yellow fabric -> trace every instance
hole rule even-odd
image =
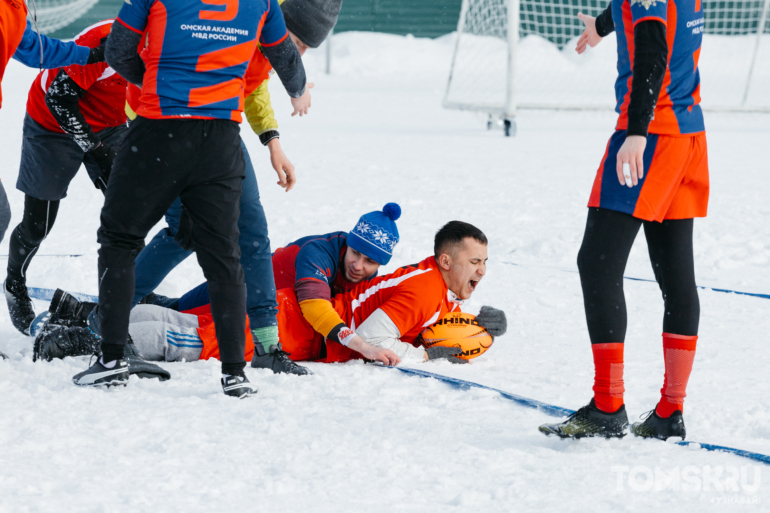
[[[271,103],[270,94],[268,90],[269,77],[245,99],[244,106],[244,110],[247,119],[254,132],[259,135],[270,130],[278,130],[278,125]]]
[[[315,331],[327,337],[333,328],[340,324],[344,324],[344,322],[332,306],[331,302],[323,299],[311,299],[300,302],[300,306],[302,313],[305,318],[311,325]]]
[[[126,101],[124,110],[129,120],[132,121],[136,119],[137,115],[131,108],[129,105],[128,101]]]

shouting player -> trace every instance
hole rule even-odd
[[[137,119],[131,123],[114,165],[108,184],[99,232],[99,304],[91,326],[102,338],[102,356],[88,369],[72,378],[80,386],[105,386],[128,383],[128,373],[124,353],[135,282],[134,262],[147,234],[179,196],[192,222],[191,242],[207,278],[222,363],[222,385],[224,394],[242,398],[257,392],[244,375],[246,292],[238,242],[238,215],[244,168],[239,136],[245,73],[259,41],[291,98],[295,113],[306,114],[311,101],[300,56],[288,34],[277,0],[228,0],[218,5],[177,0],[134,0],[124,3],[106,45],[107,62],[131,83],[142,86]],[[147,37],[149,45],[139,55],[138,50],[143,37]]]
[[[11,234],[6,280],[4,290],[12,322],[19,331],[28,335],[30,324],[36,315],[26,287],[26,272],[41,243],[51,231],[56,219],[60,201],[66,197],[69,184],[83,163],[92,181],[101,189],[105,190],[115,152],[124,136],[126,117],[123,107],[126,93],[126,81],[105,63],[84,64],[42,71],[30,87],[24,124],[21,162],[16,187],[26,195],[23,218]],[[91,26],[75,38],[75,43],[96,49],[110,33],[112,19]]]
[[[692,240],[694,217],[706,217],[709,189],[705,128],[700,106],[698,61],[701,47],[701,30],[704,12],[700,0],[663,1],[614,0],[597,19],[579,14],[586,28],[577,45],[578,54],[600,42],[603,37],[616,30],[618,45],[617,111],[621,114],[597,173],[590,199],[587,224],[578,260],[586,314],[595,367],[594,398],[563,424],[542,425],[541,432],[574,438],[590,436],[623,437],[628,424],[624,403],[623,352],[627,319],[622,277],[631,248],[640,227],[644,227],[651,263],[665,303],[662,338],[665,364],[665,375],[660,401],[643,422],[634,423],[630,430],[637,436],[659,438],[686,437],[682,414],[685,391],[694,360],[699,322],[699,301],[695,283]]]

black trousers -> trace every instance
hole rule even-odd
[[[651,263],[665,303],[663,332],[691,336],[697,336],[700,312],[699,301],[695,281],[693,255],[693,219],[667,220],[662,223],[643,221],[627,214],[600,208],[590,208],[584,237],[578,257],[579,268],[589,334],[592,344],[624,342],[627,326],[627,314],[623,286],[623,276],[630,251],[639,229],[643,224],[648,246]]]
[[[212,310],[224,374],[243,374],[245,342],[246,293],[240,259],[238,220],[240,211],[240,197],[245,168],[237,123],[227,120],[164,119],[156,120],[137,118],[131,125],[115,161],[108,185],[98,233],[99,249],[99,318],[103,341],[102,346],[105,362],[121,356],[128,334],[129,317],[135,284],[134,262],[150,229],[161,219],[176,198],[180,197],[192,223],[191,240],[208,283]]]

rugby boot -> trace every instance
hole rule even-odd
[[[138,304],[143,304],[160,306],[171,309],[176,310],[178,309],[179,298],[171,298],[161,295],[157,294],[153,292],[144,297],[140,300]]]
[[[85,328],[88,326],[88,315],[96,308],[96,303],[80,301],[70,294],[60,289],[56,289],[49,308],[50,316],[49,323],[71,327],[75,326]]]
[[[29,329],[36,316],[33,307],[32,301],[29,296],[25,280],[7,277],[3,285],[4,292],[7,302],[9,313],[14,327],[22,333],[26,335],[30,334]]]
[[[73,383],[79,386],[89,386],[93,387],[106,386],[117,386],[119,385],[126,386],[129,380],[128,362],[123,358],[114,361],[114,365],[110,367],[105,366],[101,361],[101,358],[97,358],[95,363],[86,370],[73,376]]]
[[[88,327],[92,330],[97,337],[101,337],[101,333],[99,317],[98,310],[98,304],[97,307],[93,308],[87,316],[87,323]]]
[[[264,352],[260,344],[256,341],[255,349],[251,365],[252,368],[263,368],[272,370],[274,374],[284,373],[298,375],[306,375],[313,374],[310,370],[293,362],[289,357],[289,353],[283,351],[280,343],[271,347],[270,352]]]
[[[588,437],[621,438],[625,436],[628,425],[628,420],[624,404],[615,413],[607,413],[597,409],[593,398],[589,404],[573,413],[565,422],[554,424],[544,424],[539,427],[540,432],[549,435],[556,435],[562,438],[572,438],[577,439]]]
[[[100,352],[100,342],[90,329],[78,327],[69,328],[56,325],[49,325],[36,336],[33,353],[33,361],[42,360],[50,361],[56,358],[62,359],[68,356],[77,356],[92,355]]]
[[[643,422],[636,422],[631,425],[630,431],[636,436],[646,438],[656,438],[664,441],[670,437],[678,437],[684,440],[686,435],[686,430],[681,410],[677,410],[671,414],[669,418],[663,418],[658,415],[654,409],[642,416]]]
[[[249,381],[245,376],[236,376],[230,375],[228,376],[222,376],[221,381],[223,391],[225,395],[242,399],[256,394],[257,390]]]

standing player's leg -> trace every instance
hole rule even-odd
[[[693,247],[693,218],[644,223],[651,262],[665,302],[662,337],[665,366],[665,375],[660,401],[644,422],[635,423],[631,429],[634,434],[645,437],[666,438],[674,436],[684,438],[686,433],[682,415],[686,388],[692,368],[696,347],[700,313],[700,305],[695,281]]]
[[[240,263],[240,255],[238,221],[240,213],[240,199],[245,169],[243,154],[240,150],[239,126],[231,121],[214,120],[205,122],[207,134],[203,146],[206,150],[197,156],[196,182],[185,187],[180,196],[191,220],[191,240],[208,284],[212,316],[215,326],[222,366],[222,385],[226,394],[242,397],[255,393],[245,376],[246,289],[243,270]]]
[[[584,237],[578,257],[578,261],[588,329],[591,342],[595,369],[594,397],[589,405],[581,409],[564,423],[540,426],[541,433],[577,438],[590,436],[623,437],[628,423],[623,401],[624,386],[623,379],[623,353],[627,322],[627,315],[623,285],[623,276],[630,251],[642,221],[628,214],[600,208],[589,208],[589,212]]]
[[[144,245],[144,238],[178,196],[195,164],[195,156],[191,149],[202,142],[195,139],[196,132],[188,121],[176,120],[152,120],[138,118],[130,126],[124,143],[117,155],[108,184],[101,216],[101,225],[97,234],[100,245],[98,266],[99,288],[99,305],[89,318],[89,324],[102,339],[102,356],[92,367],[72,378],[76,385],[97,386],[127,383],[128,369],[124,358],[128,335],[129,318],[134,288],[134,263],[137,255]],[[187,141],[187,143],[167,142],[169,132],[179,137],[173,141]]]
[[[244,270],[247,292],[247,311],[250,327],[255,344],[255,350],[251,365],[255,368],[268,368],[277,373],[286,373],[298,375],[310,374],[309,370],[295,363],[283,349],[280,341],[277,318],[278,308],[267,220],[260,199],[258,186],[249,155],[244,143],[240,141],[246,165],[246,177],[243,182],[243,192],[241,198],[241,210],[238,225],[240,232],[241,264]]]

